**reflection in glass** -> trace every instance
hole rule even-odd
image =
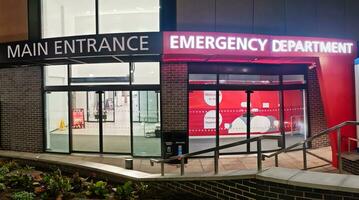
[[[103,63],[101,64],[91,64],[71,65],[71,85],[103,85],[124,84],[129,84],[129,63]]]
[[[132,75],[133,73],[132,82],[134,84],[159,84],[160,80],[160,67],[159,62],[143,62],[139,63],[133,63],[133,67],[131,71]]]
[[[72,100],[72,113],[73,118],[72,127],[72,143],[74,151],[81,151],[98,152],[100,151],[99,146],[99,121],[85,121],[85,115],[94,116],[98,115],[99,109],[99,95],[95,92],[88,92],[82,91],[80,92],[72,92],[71,100]],[[89,96],[94,100],[87,102],[87,98]]]
[[[219,83],[222,84],[228,84],[247,85],[279,85],[279,76],[277,75],[249,75],[231,74],[220,74],[219,77]]]
[[[130,100],[129,91],[106,91],[102,94],[103,104],[103,151],[111,153],[131,153],[131,142],[130,137],[131,133],[130,124]]]
[[[284,101],[284,123],[286,138],[286,145],[287,147],[303,140],[306,139],[307,133],[307,121],[305,111],[305,99],[304,90],[287,90],[283,91]]]
[[[42,18],[41,22],[42,26],[42,34],[43,38],[58,37],[79,35],[96,34],[95,15],[95,0],[42,0]]]
[[[132,32],[152,32],[159,31],[159,0],[99,0],[99,27],[100,33],[109,33]]]
[[[161,156],[161,138],[160,115],[160,93],[153,91],[133,91],[132,94],[133,123],[133,154],[137,156]]]
[[[45,86],[63,86],[68,84],[68,82],[67,65],[60,65],[56,66],[45,66],[44,68]]]
[[[68,108],[68,92],[53,92],[49,93],[46,93],[46,150],[54,152],[69,152],[69,131]]]
[[[189,84],[216,84],[217,82],[217,75],[215,74],[189,74]]]
[[[283,84],[304,84],[306,83],[304,75],[283,75]]]

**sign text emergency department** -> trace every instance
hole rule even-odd
[[[322,54],[352,54],[354,43],[349,41],[328,39],[321,38],[299,37],[268,36],[262,35],[236,34],[207,33],[203,34],[200,33],[180,32],[167,33],[169,34],[164,38],[168,40],[167,46],[165,45],[165,50],[197,50],[212,51],[217,51],[250,52],[284,53],[308,53],[313,54],[317,53]]]
[[[30,41],[14,43],[4,44],[0,46],[1,56],[2,56],[1,61],[6,60],[9,62],[19,60],[54,59],[59,58],[86,57],[103,56],[129,56],[134,55],[138,56],[145,55],[152,55],[161,54],[161,47],[160,45],[162,38],[160,33],[152,33],[130,33],[114,34],[92,35],[69,37],[44,39],[39,41]]]

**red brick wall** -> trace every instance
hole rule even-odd
[[[322,101],[317,74],[315,69],[311,69],[308,73],[308,80],[309,110],[310,108],[309,113],[310,130],[311,135],[314,135],[327,128],[326,124],[327,125],[324,112]],[[327,136],[323,136],[317,139],[316,139],[312,142],[312,146],[313,148],[317,148],[327,146],[329,146],[329,141]]]
[[[163,63],[161,67],[161,85],[162,117],[162,129],[165,133],[167,131],[178,130],[180,131],[187,130],[187,93],[187,64],[172,64]]]
[[[41,86],[42,88],[41,67],[20,67],[18,68],[8,68],[0,69],[0,80],[1,122],[1,132],[0,137],[1,145],[1,149],[9,150],[35,152],[42,152],[43,148],[43,128],[42,97]]]

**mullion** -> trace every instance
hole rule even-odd
[[[95,22],[96,34],[99,34],[99,4],[98,0],[95,0]]]

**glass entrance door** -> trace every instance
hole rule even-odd
[[[222,90],[220,93],[220,97],[219,112],[220,116],[219,127],[219,145],[229,144],[238,141],[244,140],[262,135],[281,135],[280,126],[280,104],[279,91],[254,91]],[[257,150],[256,143],[251,143],[249,144],[226,149],[220,152],[230,153],[237,152],[253,152]],[[263,150],[271,150],[278,149],[278,141],[264,140],[262,147]]]
[[[307,134],[307,122],[305,108],[305,90],[219,90],[218,95],[218,101],[215,99],[217,94],[215,90],[197,90],[189,92],[189,146],[190,152],[194,152],[218,145],[223,145],[263,135],[276,135],[281,136],[280,141],[276,140],[262,140],[262,151],[273,151],[300,141],[306,138]],[[257,148],[256,143],[249,144],[221,150],[221,153],[256,152]],[[215,125],[218,121],[218,127]]]
[[[251,91],[248,101],[250,101],[250,106],[249,110],[250,114],[250,137],[256,137],[262,135],[274,135],[283,136],[284,134],[281,130],[282,123],[281,108],[280,91]],[[279,142],[276,140],[262,140],[262,150],[265,151],[280,149],[282,140],[282,138]],[[251,143],[250,151],[257,151],[256,143]]]
[[[219,94],[220,99],[219,106],[219,115],[221,120],[219,122],[219,145],[223,145],[243,140],[245,140],[250,137],[249,132],[247,135],[247,92],[243,90],[221,90]],[[246,152],[246,145],[238,146],[222,150],[221,153]]]
[[[103,144],[103,151],[107,153],[131,153],[131,138],[130,101],[130,91],[104,91],[102,94],[103,124],[102,122],[103,130],[102,138]]]
[[[98,120],[99,116],[100,106],[100,99],[98,93],[94,91],[77,91],[71,93],[72,117],[72,122],[71,126],[72,130],[72,150],[82,152],[100,152],[100,124]]]
[[[77,91],[72,93],[71,97],[72,113],[72,150],[76,152],[88,152],[111,153],[131,153],[130,109],[129,92],[127,91]]]

